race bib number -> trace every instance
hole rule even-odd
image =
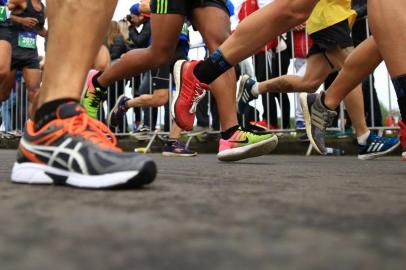
[[[36,38],[37,34],[32,32],[20,32],[18,38],[18,46],[22,48],[35,49],[36,49]]]
[[[6,22],[6,20],[10,17],[10,13],[11,13],[7,7],[8,6],[0,6],[0,22]]]

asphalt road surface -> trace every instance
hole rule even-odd
[[[201,155],[195,158],[165,158],[158,155],[152,155],[158,163],[159,175],[152,186],[141,190],[119,191],[92,191],[53,186],[35,186],[10,184],[9,177],[16,151],[0,150],[0,269],[58,269],[128,269],[201,270],[233,269],[240,270],[275,269],[279,270],[292,269],[326,270],[331,269],[379,269],[406,270],[406,164],[397,157],[388,157],[372,161],[359,161],[354,157],[336,157],[270,156],[234,163],[219,163],[213,155]]]

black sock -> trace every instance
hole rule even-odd
[[[222,52],[218,49],[212,53],[209,58],[205,60],[197,65],[194,71],[194,75],[196,76],[199,81],[204,83],[209,84],[219,77],[225,72],[232,67],[223,56]]]
[[[59,99],[48,102],[44,104],[39,108],[36,110],[34,118],[35,128],[36,131],[40,129],[48,123],[53,120],[56,119],[56,112],[57,108],[61,105],[69,102],[73,102],[78,103],[78,100],[73,99],[69,98],[65,98],[63,99]]]
[[[393,82],[396,93],[397,94],[398,104],[402,120],[404,123],[406,120],[406,75],[404,75],[394,78],[392,78],[392,82]]]
[[[104,72],[100,71],[92,78],[92,82],[95,87],[100,88],[104,90],[108,87],[106,87],[101,85],[100,84],[97,80],[102,74]]]
[[[221,136],[223,140],[227,140],[231,138],[235,132],[239,129],[239,125],[235,125],[237,126],[234,126],[230,128],[223,132],[221,132]]]

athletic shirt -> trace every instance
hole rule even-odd
[[[350,28],[351,28],[356,18],[356,13],[351,7],[351,0],[320,0],[314,9],[312,13],[307,22],[306,27],[309,34],[312,34],[319,31],[345,20],[348,19]]]
[[[10,18],[10,12],[8,8],[7,7],[7,0],[0,0],[0,27],[7,27],[10,25],[10,21],[9,16]]]

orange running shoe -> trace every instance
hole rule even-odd
[[[66,185],[79,188],[102,189],[117,187],[139,187],[153,182],[157,170],[154,161],[147,156],[135,153],[123,153],[121,149],[116,146],[116,138],[104,124],[88,116],[82,106],[76,103],[69,103],[59,106],[56,113],[57,117],[36,132],[32,120],[27,121],[25,132],[20,142],[16,161],[12,170],[11,180],[16,183],[37,184],[47,184]]]

